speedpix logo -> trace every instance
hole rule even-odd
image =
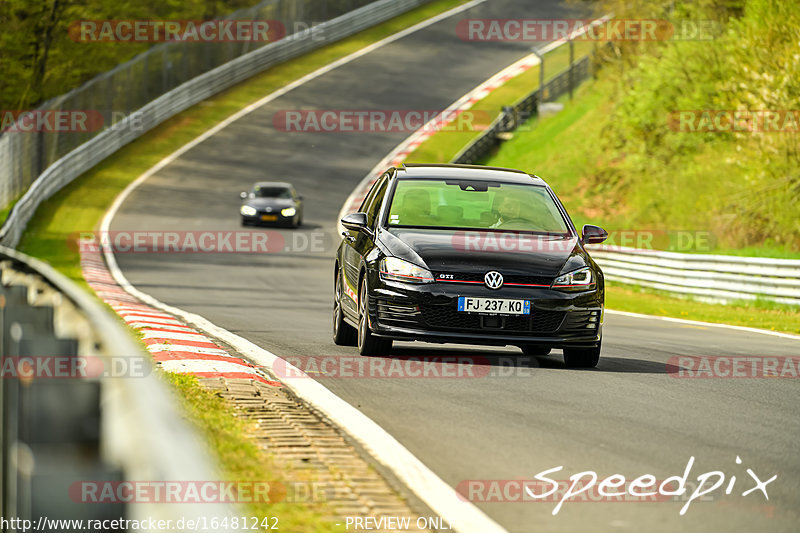
[[[693,479],[691,475],[696,457],[690,456],[682,475],[674,475],[661,480],[650,474],[644,474],[630,480],[619,473],[601,479],[595,471],[578,472],[565,480],[554,479],[551,474],[562,471],[563,465],[539,472],[530,480],[465,480],[458,484],[456,491],[461,499],[474,502],[557,502],[551,514],[557,515],[566,502],[642,502],[675,501],[685,502],[678,514],[685,515],[693,502],[718,496],[718,490],[723,490],[725,495],[736,493],[743,497],[751,495],[769,500],[767,486],[778,478],[777,474],[768,478],[747,467],[741,476],[733,475],[727,476],[725,472],[717,470],[699,474]],[[735,465],[742,465],[742,460],[738,455],[735,460]]]

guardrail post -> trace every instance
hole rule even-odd
[[[569,99],[572,100],[573,98],[574,78],[573,74],[574,68],[574,40],[570,37],[568,38],[569,42]]]
[[[544,102],[544,90],[545,86],[544,79],[544,72],[545,68],[544,61],[544,57],[537,49],[533,48],[530,51],[538,57],[540,61],[539,66],[539,96],[537,104],[537,108],[538,110],[538,105]]]

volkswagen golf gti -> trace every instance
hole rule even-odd
[[[333,341],[341,345],[357,345],[361,355],[387,355],[394,340],[517,346],[527,355],[548,355],[553,348],[562,348],[566,367],[596,367],[600,357],[604,311],[604,280],[602,271],[585,250],[585,244],[604,242],[608,234],[598,226],[585,225],[579,235],[560,200],[541,178],[518,170],[466,165],[405,165],[387,170],[372,186],[358,211],[342,217],[343,238],[336,255],[334,274]]]

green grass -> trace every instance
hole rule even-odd
[[[503,106],[515,103],[539,87],[539,66],[537,65],[510,80],[471,107],[471,111],[476,112],[476,116],[481,118],[488,117],[488,120],[477,120],[472,124],[485,128],[497,117]],[[465,146],[483,131],[476,128],[470,131],[442,131],[431,137],[420,145],[406,160],[410,163],[447,163]],[[549,80],[569,66],[569,46],[562,46],[545,55],[545,81]],[[578,59],[592,50],[593,43],[585,42],[575,42],[575,58]]]
[[[40,206],[28,226],[18,247],[20,251],[46,261],[73,280],[85,286],[80,270],[78,251],[71,239],[79,232],[93,231],[116,196],[132,181],[163,158],[234,113],[264,96],[313,71],[372,43],[465,2],[467,0],[438,0],[350,37],[270,69],[175,116],[114,154],[64,188]]]
[[[321,531],[340,531],[342,527],[336,527],[331,520],[332,512],[325,502],[279,502],[284,493],[285,483],[302,482],[313,482],[313,479],[299,479],[296,473],[290,473],[281,467],[271,455],[257,445],[248,434],[251,429],[250,422],[236,415],[230,404],[217,394],[203,387],[195,377],[190,375],[164,373],[164,378],[178,393],[178,400],[189,417],[190,422],[206,436],[206,447],[217,459],[224,473],[226,481],[251,483],[256,482],[272,482],[276,490],[270,490],[270,497],[279,500],[274,503],[249,503],[241,515],[264,517],[279,517],[279,530],[297,533],[313,533]]]
[[[615,182],[599,186],[588,183],[587,173],[593,164],[591,152],[584,143],[575,142],[576,138],[598,138],[604,123],[603,118],[611,111],[615,80],[614,73],[601,72],[600,80],[584,83],[576,93],[574,101],[563,97],[558,100],[565,105],[563,112],[544,118],[533,120],[535,127],[520,128],[509,141],[503,143],[498,150],[481,160],[480,164],[517,168],[537,174],[548,182],[558,193],[578,228],[586,223],[601,225],[610,232],[644,229],[657,231],[660,236],[653,239],[654,248],[691,253],[707,253],[729,255],[800,259],[800,251],[767,243],[757,247],[733,248],[719,245],[713,233],[707,230],[691,231],[685,223],[669,229],[656,225],[643,225],[632,218],[625,204],[620,204],[614,192]],[[681,231],[694,241],[694,234],[711,235],[708,247],[682,246],[678,248],[676,234]]]
[[[617,203],[612,195],[604,196],[604,186],[590,185],[585,178],[586,169],[593,164],[591,153],[580,139],[593,139],[601,135],[605,117],[612,109],[614,89],[618,72],[602,71],[598,81],[589,81],[578,87],[571,102],[566,95],[557,100],[565,105],[563,111],[549,117],[532,119],[517,131],[493,153],[479,163],[487,165],[516,168],[539,175],[557,191],[578,227],[586,223],[598,224],[613,232],[638,227],[628,220],[626,207]],[[688,298],[679,298],[664,292],[609,282],[606,294],[607,306],[611,309],[710,322],[732,324],[800,334],[800,310],[793,307],[764,302],[739,302],[727,305],[708,304]],[[409,156],[408,162],[449,162],[471,138],[459,133],[440,132],[431,137]],[[735,248],[716,247],[696,249],[684,247],[677,251],[798,259],[800,252],[785,247],[768,245],[757,247]],[[503,89],[503,100],[495,98],[496,92],[474,105],[476,109],[498,108],[527,95],[531,76],[538,81],[538,71],[534,68],[509,82]],[[668,249],[675,239],[655,237],[652,242],[655,248]],[[610,190],[615,184],[610,182],[606,187]]]
[[[18,247],[20,251],[45,261],[94,294],[85,283],[80,270],[79,255],[73,239],[80,232],[95,230],[116,196],[132,181],[163,158],[242,108],[298,78],[372,43],[467,1],[465,0],[438,0],[350,37],[273,68],[193,107],[170,119],[114,154],[58,192],[40,206],[27,228]],[[195,377],[171,374],[164,377],[176,390],[191,420],[206,436],[209,449],[218,459],[227,480],[258,481],[289,478],[289,474],[278,467],[273,460],[250,439],[246,422],[235,415],[224,400],[201,386]],[[248,510],[249,515],[280,516],[280,530],[298,533],[341,530],[325,519],[331,513],[323,504],[307,505],[279,503],[267,505],[253,505]],[[10,206],[0,214],[7,215]]]

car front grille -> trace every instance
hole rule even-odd
[[[438,282],[463,283],[484,283],[484,273],[435,272],[434,277]],[[504,285],[512,285],[551,286],[554,278],[550,277],[542,276],[503,274]],[[452,276],[452,279],[441,278],[440,275],[444,275],[448,277]]]
[[[399,304],[384,300],[377,300],[377,315],[379,323],[388,326],[406,328],[416,328],[420,326],[420,314],[419,307],[415,305]]]
[[[564,320],[566,312],[533,310],[531,315],[517,315],[497,317],[496,319],[488,318],[484,315],[466,313],[457,311],[452,305],[424,305],[421,309],[422,316],[428,328],[444,330],[469,331],[479,330],[483,332],[492,330],[505,333],[533,334],[538,333],[551,333],[557,331]]]
[[[601,311],[597,308],[592,310],[583,310],[571,312],[564,325],[564,331],[571,333],[583,333],[597,331],[599,323],[599,319]]]

